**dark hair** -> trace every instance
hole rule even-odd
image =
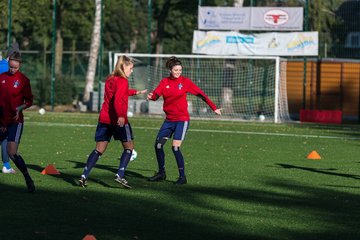
[[[20,54],[19,44],[17,42],[13,42],[11,46],[8,50],[7,54],[7,58],[9,58],[16,52],[18,52]]]
[[[174,66],[179,65],[181,66],[182,64],[180,60],[174,56],[171,57],[167,60],[165,65],[167,69],[171,70]]]
[[[15,61],[22,62],[21,56],[20,52],[15,51],[15,52],[12,53],[9,57],[9,61],[11,60]]]

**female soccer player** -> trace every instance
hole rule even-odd
[[[20,154],[18,154],[18,146],[20,143],[24,121],[23,110],[31,106],[33,102],[33,97],[30,84],[30,80],[22,73],[19,71],[21,64],[21,56],[20,52],[15,52],[10,55],[9,62],[9,68],[8,72],[0,74],[1,87],[0,88],[0,105],[2,109],[2,125],[7,129],[7,149],[9,157],[12,159],[16,166],[21,172],[25,179],[28,191],[31,193],[35,191],[35,186],[32,179],[29,174],[25,162]]]
[[[180,150],[181,145],[189,126],[190,116],[188,112],[187,94],[190,93],[202,99],[216,114],[221,115],[221,109],[218,109],[216,106],[200,88],[188,78],[181,76],[182,72],[182,65],[180,60],[175,57],[170,57],[166,63],[166,67],[169,71],[170,75],[162,80],[153,92],[148,94],[147,99],[155,101],[162,95],[164,101],[163,106],[163,110],[166,114],[166,118],[159,131],[155,143],[155,149],[158,165],[158,172],[153,176],[149,178],[149,181],[158,181],[166,179],[165,166],[165,156],[163,148],[167,140],[173,136],[172,149],[174,155],[177,163],[179,173],[179,177],[175,184],[186,184],[187,182],[184,166],[184,158]]]
[[[2,173],[15,173],[16,171],[11,167],[9,159],[10,159],[7,152],[7,135],[6,126],[1,126],[0,129],[0,138],[1,152],[1,156],[3,163]],[[6,59],[2,59],[2,55],[0,53],[0,74],[6,72],[8,72],[9,68],[8,62],[9,58],[9,54],[8,57]],[[8,52],[11,54],[13,54],[9,52],[11,51]]]
[[[120,160],[119,168],[114,180],[126,188],[132,188],[125,178],[125,170],[130,160],[134,146],[132,129],[127,117],[128,103],[128,96],[146,93],[147,90],[138,91],[134,89],[129,89],[128,79],[133,71],[134,62],[129,57],[125,56],[120,56],[117,62],[114,71],[110,74],[106,80],[105,85],[104,101],[100,111],[98,123],[95,134],[96,148],[92,151],[87,160],[87,162],[79,181],[80,186],[85,187],[87,186],[87,179],[91,170],[95,165],[99,158],[105,151],[109,142],[110,142],[111,137],[122,142],[123,150]]]

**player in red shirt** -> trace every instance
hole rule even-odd
[[[7,152],[7,134],[6,127],[1,125],[0,130],[0,138],[1,152],[1,156],[3,163],[2,173],[16,173],[16,171],[11,167],[10,163],[10,159]],[[17,43],[13,43],[11,48],[9,50],[6,59],[2,59],[1,53],[0,56],[0,74],[6,72],[8,72],[9,68],[9,64],[8,62],[10,55],[12,55],[14,51],[14,45],[18,51],[19,48]]]
[[[121,56],[117,62],[114,70],[106,80],[105,85],[104,101],[99,116],[98,123],[95,135],[96,147],[89,156],[85,167],[79,181],[80,186],[85,187],[87,186],[87,179],[91,170],[96,164],[100,156],[104,153],[112,136],[116,140],[120,140],[124,149],[120,159],[120,164],[114,180],[126,188],[132,188],[125,178],[125,170],[130,160],[134,146],[132,129],[127,117],[128,103],[128,96],[146,93],[148,91],[146,90],[139,91],[134,89],[129,89],[128,78],[133,71],[133,61],[126,56]]]
[[[22,173],[26,182],[28,190],[31,193],[35,191],[35,186],[30,176],[25,163],[21,155],[17,153],[23,129],[24,117],[22,111],[32,105],[33,101],[33,97],[31,89],[30,81],[24,74],[19,71],[21,64],[21,54],[18,52],[14,52],[9,59],[9,71],[5,73],[0,74],[0,105],[2,109],[2,113],[1,120],[4,127],[5,125],[7,132],[7,149],[9,156],[13,161],[17,167]]]
[[[162,95],[164,101],[163,106],[163,110],[166,114],[166,118],[158,133],[155,143],[155,149],[159,171],[153,176],[149,178],[149,181],[157,181],[166,179],[165,166],[165,154],[163,148],[167,140],[173,136],[172,148],[177,164],[179,172],[179,177],[175,184],[186,184],[187,180],[185,174],[184,163],[184,159],[180,149],[181,145],[189,126],[190,116],[188,112],[187,94],[189,93],[195,95],[203,100],[216,114],[221,115],[221,109],[218,109],[216,106],[200,88],[188,78],[181,76],[182,72],[182,68],[181,61],[174,57],[170,57],[166,63],[166,67],[169,71],[170,75],[162,80],[153,92],[148,94],[147,99],[155,101]]]

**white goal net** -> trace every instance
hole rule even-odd
[[[182,75],[189,78],[202,89],[217,106],[218,108],[222,108],[223,115],[220,119],[229,120],[258,121],[271,121],[277,123],[290,121],[287,102],[286,79],[286,60],[278,57],[258,56],[221,56],[199,55],[175,55],[175,56],[181,60],[183,67]],[[111,68],[111,72],[119,56],[126,55],[134,59],[135,65],[134,71],[129,80],[130,88],[134,88],[139,90],[144,89],[151,91],[157,86],[160,80],[169,74],[168,69],[165,68],[165,63],[169,57],[174,55],[164,54],[140,54],[118,53],[109,53],[109,59]],[[155,102],[149,101],[145,101],[146,96],[139,95],[129,99],[129,110],[134,114],[147,114],[152,115],[163,114],[162,107],[162,98]],[[188,94],[189,112],[192,118],[212,118],[216,117],[213,111],[199,98]]]

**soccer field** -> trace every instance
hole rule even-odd
[[[182,149],[188,181],[187,185],[177,186],[172,183],[178,178],[177,169],[170,142],[165,145],[167,174],[167,181],[152,183],[147,181],[147,177],[152,176],[157,169],[153,144],[162,119],[130,118],[135,137],[135,148],[138,154],[137,159],[129,163],[126,176],[133,189],[123,189],[113,179],[117,170],[122,149],[118,142],[112,142],[92,172],[86,189],[79,187],[77,182],[89,154],[95,146],[94,137],[98,114],[62,113],[48,113],[41,115],[36,112],[27,111],[20,151],[28,166],[37,188],[34,194],[26,193],[25,181],[19,171],[15,174],[0,174],[1,209],[0,218],[0,239],[81,239],[88,234],[94,235],[98,240],[115,239],[360,239],[360,159],[359,155],[360,139],[360,125],[337,125],[251,123],[220,121],[192,121]],[[42,175],[41,171],[49,164],[54,164],[61,175]],[[310,160],[305,157],[315,149],[320,155],[322,160]]]

